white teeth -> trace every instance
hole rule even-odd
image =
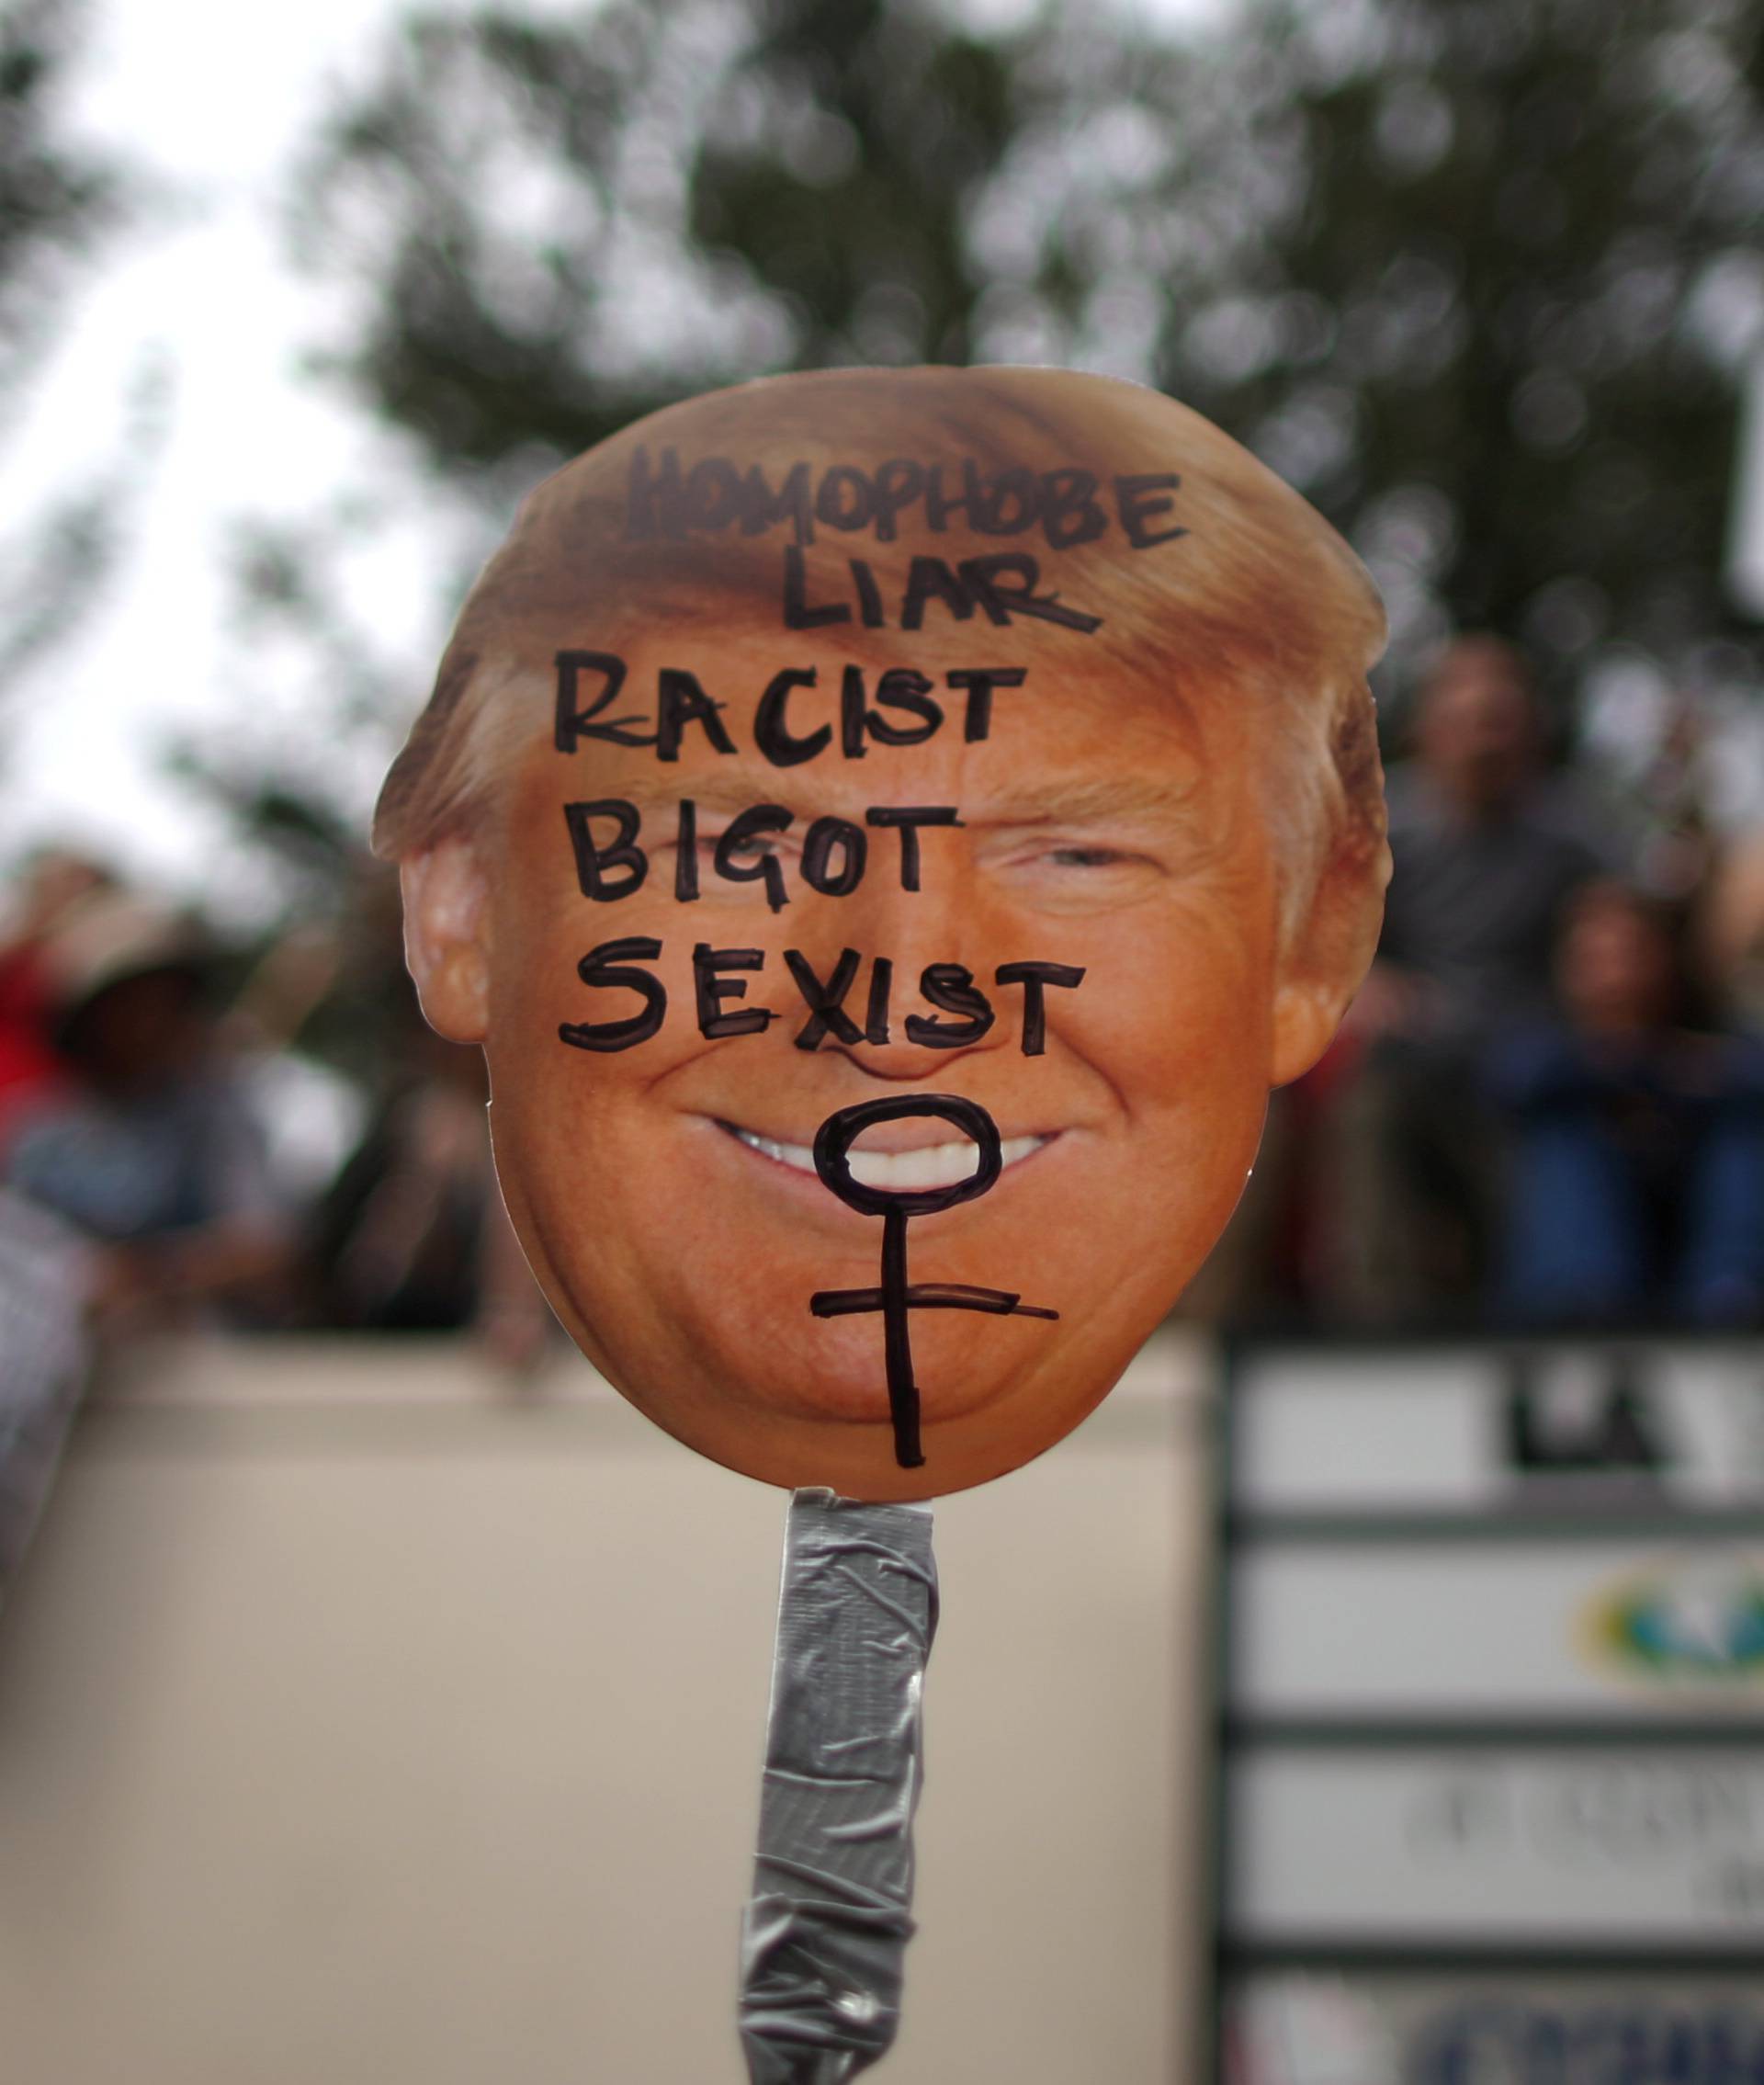
[[[811,1173],[815,1171],[812,1150],[808,1147],[777,1142],[736,1127],[733,1132],[739,1140],[764,1155],[797,1170]]]
[[[978,1168],[978,1155],[976,1146],[964,1139],[895,1152],[883,1152],[854,1148],[848,1161],[853,1178],[864,1186],[892,1189],[930,1189],[948,1185],[971,1177]]]
[[[858,1148],[852,1150],[848,1161],[853,1179],[865,1186],[894,1189],[929,1189],[954,1184],[972,1176],[978,1167],[978,1148],[964,1139],[888,1154]],[[812,1174],[815,1170],[811,1148],[779,1142],[730,1125],[737,1139],[750,1148],[796,1170]],[[1002,1165],[1008,1168],[1049,1140],[1046,1136],[1030,1135],[1002,1140],[1000,1152]]]

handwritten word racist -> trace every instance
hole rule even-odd
[[[694,673],[664,666],[658,669],[652,711],[605,716],[622,695],[628,677],[627,661],[612,652],[568,650],[557,652],[553,743],[560,754],[574,754],[585,740],[654,751],[659,762],[676,763],[688,728],[695,726],[717,754],[730,755],[737,750],[720,713],[728,705],[712,697]],[[924,742],[944,727],[945,713],[928,677],[908,667],[887,669],[877,678],[872,703],[864,668],[847,663],[840,674],[837,702],[840,753],[846,761],[865,758],[869,743],[908,747]],[[808,692],[821,688],[818,668],[786,667],[772,675],[754,712],[753,744],[770,765],[786,769],[810,760],[831,748],[834,725],[826,720],[804,732],[792,729],[792,711],[808,707]],[[1024,685],[1026,668],[975,667],[949,670],[943,677],[944,688],[963,699],[963,740],[977,744],[990,736],[995,693]]]
[[[814,543],[818,527],[846,536],[867,532],[880,544],[896,541],[903,520],[939,535],[956,525],[972,536],[1003,538],[1037,533],[1051,550],[1066,550],[1090,543],[1116,528],[1128,548],[1140,551],[1187,533],[1171,516],[1182,478],[1170,471],[1114,475],[1105,484],[1096,472],[1075,466],[1039,472],[1019,465],[988,472],[975,458],[951,463],[893,458],[870,470],[848,462],[815,467],[806,460],[792,462],[769,478],[765,466],[712,455],[685,468],[672,447],[653,459],[647,447],[638,448],[628,476],[627,540],[684,539],[695,533],[714,534],[733,528],[751,538],[787,525],[798,548]]]
[[[560,1039],[574,1048],[595,1053],[617,1053],[653,1038],[668,1016],[669,996],[663,980],[647,967],[662,959],[664,946],[657,937],[639,935],[602,942],[578,962],[578,976],[592,990],[629,990],[642,1002],[639,1011],[621,1018],[560,1025]],[[830,1034],[837,1044],[886,1046],[891,1039],[893,964],[887,957],[872,958],[861,1024],[845,1010],[864,960],[858,950],[844,947],[830,977],[823,980],[800,949],[785,949],[783,960],[808,1017],[792,1039],[797,1048],[813,1052]],[[907,1014],[903,1029],[908,1042],[931,1049],[969,1048],[995,1026],[996,1012],[967,966],[946,961],[925,966],[919,978],[919,997],[935,1013]],[[716,947],[700,941],[693,950],[695,1013],[699,1032],[707,1041],[762,1033],[780,1015],[773,1008],[747,1005],[725,1012],[724,1003],[746,998],[749,974],[765,969],[765,952],[756,947]],[[1075,989],[1086,974],[1081,967],[1026,959],[1001,964],[992,973],[995,988],[1022,988],[1020,1047],[1025,1057],[1046,1053],[1046,993],[1048,989]]]
[[[1093,635],[1102,620],[1043,586],[1040,560],[1023,549],[948,558],[918,552],[887,590],[868,557],[847,556],[842,578],[810,572],[804,553],[821,529],[892,544],[906,525],[941,535],[957,524],[969,538],[1038,537],[1050,551],[1069,550],[1116,532],[1126,549],[1139,552],[1188,534],[1174,514],[1181,478],[1172,471],[1111,476],[1075,467],[1046,470],[894,459],[868,470],[854,464],[764,466],[709,456],[684,468],[676,450],[638,448],[628,480],[627,539],[640,541],[735,530],[753,538],[783,527],[782,623],[794,631],[849,625],[921,630],[933,610],[954,623],[1035,621]],[[959,698],[965,743],[989,740],[998,691],[1023,687],[1026,668],[981,666],[945,670],[941,684],[906,665],[869,674],[849,663],[823,686],[816,665],[784,666],[771,676],[754,711],[752,742],[768,765],[786,770],[837,750],[844,761],[866,758],[871,745],[914,746],[936,735]],[[689,730],[719,756],[737,753],[719,701],[690,670],[659,666],[650,709],[616,711],[628,679],[628,661],[611,651],[558,651],[553,744],[567,756],[595,742],[652,752],[660,763],[677,763]],[[895,832],[901,889],[921,889],[921,829],[962,825],[956,806],[869,806],[863,822],[825,815],[808,822],[797,867],[803,884],[821,897],[849,895],[867,872],[870,831]],[[668,1017],[668,990],[650,968],[663,954],[660,939],[639,935],[601,943],[577,964],[584,987],[636,993],[640,1008],[622,1017],[560,1025],[561,1041],[590,1052],[620,1052],[653,1037]],[[642,812],[631,799],[606,796],[562,806],[580,891],[590,902],[616,902],[645,886],[658,843],[641,845]],[[861,1023],[844,1010],[864,958],[847,947],[827,980],[793,947],[783,959],[808,1013],[795,1046],[889,1041],[893,962],[874,956]],[[714,878],[761,884],[775,914],[791,901],[776,842],[797,823],[787,806],[766,802],[744,808],[706,841]],[[761,948],[718,948],[700,941],[693,951],[695,1018],[707,1040],[762,1033],[779,1016],[774,1008],[724,1003],[746,998],[747,976],[766,963]],[[906,1040],[929,1048],[967,1048],[990,1031],[998,1015],[967,966],[944,961],[922,969],[918,994],[932,1012],[905,1016]],[[1026,1056],[1045,1053],[1046,990],[1076,988],[1086,973],[1078,966],[1024,960],[997,966],[993,985],[1022,988],[1021,1048]],[[673,899],[685,905],[703,895],[696,803],[684,797],[673,807]]]

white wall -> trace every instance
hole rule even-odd
[[[571,1361],[531,1399],[509,1399],[456,1346],[277,1343],[175,1349],[141,1360],[88,1411],[0,1635],[0,2077],[43,2085],[736,2085],[734,1950],[753,1832],[784,1495],[714,1468],[650,1428]],[[944,1615],[929,1677],[918,1915],[900,2043],[876,2074],[899,2085],[1158,2085],[1184,2076],[1193,2011],[1193,1774],[1202,1520],[1200,1349],[1170,1336],[1078,1434],[1029,1469],[936,1507]]]

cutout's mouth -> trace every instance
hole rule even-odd
[[[850,1149],[846,1161],[852,1178],[861,1185],[886,1190],[927,1190],[954,1184],[972,1177],[978,1167],[978,1148],[969,1139],[962,1137],[886,1152],[856,1143]],[[809,1177],[816,1177],[812,1146],[771,1139],[725,1119],[716,1118],[717,1127],[760,1156]],[[1001,1140],[1001,1167],[1009,1169],[1057,1139],[1060,1131],[1022,1135]]]

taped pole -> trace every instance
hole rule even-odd
[[[929,1504],[863,1504],[817,1488],[794,1491],[788,1511],[753,1888],[742,1920],[740,2029],[752,2085],[842,2085],[876,2063],[898,2032],[914,1874],[911,1826],[922,1779],[921,1697],[939,1608]]]

